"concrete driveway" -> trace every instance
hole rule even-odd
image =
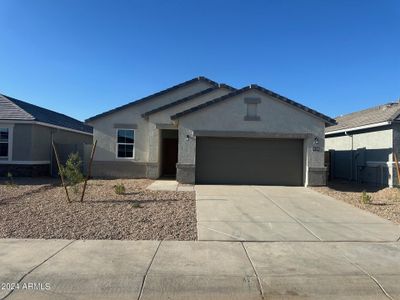
[[[377,216],[304,187],[248,186],[200,185],[195,187],[196,193],[197,218],[198,224],[198,240],[220,241],[397,241],[400,236],[400,226]]]

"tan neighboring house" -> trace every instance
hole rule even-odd
[[[225,84],[220,84],[204,77],[198,77],[149,96],[90,118],[86,122],[94,127],[94,139],[98,142],[93,167],[94,176],[101,177],[154,178],[164,177],[176,177],[179,182],[186,183],[231,184],[260,184],[305,186],[325,184],[324,149],[324,139],[325,127],[335,124],[335,120],[316,111],[257,85],[251,85],[237,90]]]
[[[342,179],[379,186],[391,186],[398,185],[393,153],[395,150],[399,156],[400,140],[400,104],[396,102],[381,105],[364,110],[337,117],[337,125],[326,128],[325,141],[326,141],[325,148],[328,152],[327,159],[329,163],[329,171],[331,179]]]
[[[0,94],[0,177],[6,176],[9,171],[13,176],[40,176],[57,175],[52,146],[52,141],[59,145],[65,145],[65,147],[60,147],[60,152],[67,148],[72,151],[78,151],[83,145],[92,143],[92,128],[77,120],[65,115],[7,96]]]

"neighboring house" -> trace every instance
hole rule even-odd
[[[41,176],[50,175],[52,169],[51,166],[54,161],[52,147],[52,141],[59,144],[68,145],[81,145],[85,143],[92,144],[92,128],[77,120],[62,114],[33,105],[29,103],[0,94],[0,176],[5,176],[9,171],[15,176]]]
[[[98,143],[93,165],[93,175],[103,177],[137,177],[158,178],[162,176],[175,176],[180,183],[304,185],[325,185],[324,150],[324,136],[325,126],[335,124],[334,120],[300,104],[256,85],[251,85],[238,90],[226,85],[217,83],[204,77],[198,77],[142,99],[130,103],[86,120],[94,129],[94,138]]]
[[[393,154],[394,149],[398,154],[400,143],[400,104],[397,102],[382,105],[342,116],[336,118],[338,124],[327,128],[325,136],[326,141],[325,148],[329,153],[330,177],[349,180],[381,186],[391,186],[398,185]]]

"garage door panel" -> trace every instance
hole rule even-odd
[[[303,185],[303,144],[302,140],[277,139],[258,139],[230,138],[198,137],[196,149],[196,183],[225,184],[258,184],[281,185]]]

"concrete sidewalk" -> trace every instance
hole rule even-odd
[[[328,242],[276,242],[272,243],[252,242],[217,242],[139,241],[78,241],[56,240],[19,240],[5,239],[0,241],[0,299],[264,299],[400,299],[400,244],[396,242],[362,242],[356,243],[344,242],[340,243]],[[19,283],[19,289],[11,291],[8,284]]]

